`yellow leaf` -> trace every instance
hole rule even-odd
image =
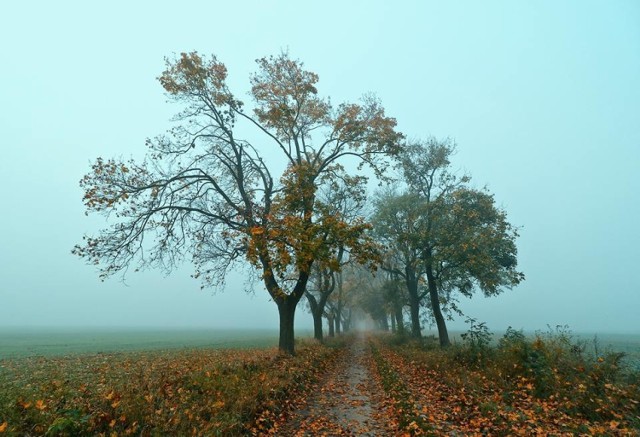
[[[224,406],[225,404],[225,402],[221,400],[217,401],[212,405],[216,408],[220,408]]]

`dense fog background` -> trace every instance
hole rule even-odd
[[[229,277],[227,291],[214,295],[188,276],[193,272],[188,265],[166,278],[161,272],[130,273],[126,285],[114,278],[101,284],[94,269],[69,253],[74,244],[106,224],[100,216],[85,217],[78,183],[95,157],[143,157],[145,138],[165,132],[179,106],[168,104],[156,77],[164,70],[164,57],[183,51],[214,53],[228,66],[230,83],[237,96],[248,102],[249,76],[255,69],[254,59],[287,50],[320,76],[319,91],[337,104],[373,91],[409,138],[454,137],[459,147],[452,166],[470,173],[477,187],[486,185],[507,212],[511,223],[522,227],[518,243],[520,268],[528,279],[520,286],[497,297],[462,300],[463,311],[497,331],[510,325],[532,331],[561,323],[584,332],[639,332],[640,282],[638,275],[640,164],[640,5],[637,1],[451,2],[326,1],[321,3],[279,2],[111,2],[101,5],[83,2],[38,2],[5,4],[0,31],[0,126],[2,130],[0,164],[0,326],[92,326],[278,328],[277,309],[259,285],[252,296],[243,292],[242,272]],[[301,301],[296,326],[310,330],[313,325]],[[460,319],[450,328],[466,329]]]

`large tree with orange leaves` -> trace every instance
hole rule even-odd
[[[133,268],[159,267],[169,271],[186,257],[190,258],[205,286],[221,286],[230,268],[240,261],[247,262],[255,268],[280,313],[280,350],[294,354],[294,317],[296,306],[303,295],[314,262],[331,263],[340,247],[348,247],[353,258],[364,263],[374,258],[376,247],[367,235],[368,224],[361,218],[348,218],[319,207],[318,189],[346,178],[345,164],[351,162],[370,167],[376,175],[383,175],[388,156],[397,153],[403,137],[397,132],[395,119],[388,117],[377,100],[367,96],[359,103],[332,106],[328,100],[319,96],[316,87],[319,77],[285,54],[258,60],[258,71],[251,78],[251,110],[231,92],[227,84],[227,68],[214,56],[204,57],[193,51],[169,60],[159,80],[169,97],[184,107],[176,117],[177,124],[166,134],[147,141],[149,152],[143,162],[97,159],[88,174],[81,180],[87,212],[99,212],[113,219],[111,225],[74,248],[74,253],[99,266],[102,278]]]

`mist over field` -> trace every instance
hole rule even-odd
[[[34,356],[53,356],[120,352],[129,351],[178,350],[204,348],[238,348],[243,349],[259,347],[272,347],[277,345],[278,330],[238,330],[186,329],[112,328],[59,328],[4,328],[0,330],[3,340],[0,344],[0,358],[16,358]],[[310,334],[301,331],[302,337]]]
[[[0,359],[12,359],[39,356],[49,357],[145,351],[180,351],[198,349],[230,349],[272,348],[278,344],[278,329],[228,329],[176,328],[78,327],[2,327],[0,331]],[[592,355],[607,352],[621,352],[625,354],[623,363],[640,371],[640,334],[604,334],[571,332],[571,341],[584,347],[587,354]],[[453,331],[450,332],[453,344],[463,344],[465,331]],[[300,339],[313,338],[313,331],[309,329],[300,329],[295,334]],[[550,327],[544,330],[526,333],[528,337],[543,336],[556,331]],[[356,332],[367,332],[374,327],[366,323],[360,323],[355,326]],[[497,343],[505,332],[493,332],[493,344]],[[436,339],[438,335],[437,331],[425,330],[424,335]]]
[[[503,331],[509,326],[531,332],[565,324],[576,332],[640,334],[640,279],[634,274],[640,237],[637,229],[640,156],[640,131],[636,126],[640,107],[640,5],[634,2],[447,3],[330,2],[293,8],[288,2],[159,7],[153,4],[116,2],[96,7],[74,2],[38,3],[36,15],[30,3],[7,5],[0,37],[5,62],[0,77],[0,118],[3,131],[0,183],[4,207],[0,222],[0,329],[49,329],[124,328],[277,330],[279,313],[258,279],[249,294],[245,293],[246,270],[231,273],[222,292],[215,293],[190,276],[195,270],[187,262],[169,275],[154,269],[99,281],[96,269],[69,253],[75,244],[108,224],[100,216],[85,216],[79,182],[97,156],[141,159],[145,151],[144,140],[166,132],[179,106],[169,103],[156,79],[165,67],[163,57],[186,51],[215,54],[228,66],[230,83],[239,98],[246,100],[255,59],[285,51],[319,74],[318,91],[337,104],[373,91],[408,138],[452,137],[458,145],[451,167],[470,173],[474,187],[487,186],[517,229],[518,267],[527,277],[519,286],[493,297],[460,298],[460,306],[466,315],[484,321],[492,331]],[[302,300],[295,321],[296,331],[312,330],[312,319]],[[464,317],[455,316],[449,327],[460,332],[468,329]]]

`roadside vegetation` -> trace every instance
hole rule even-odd
[[[520,331],[509,329],[496,345],[491,345],[491,335],[482,324],[474,323],[461,344],[441,349],[433,337],[420,342],[396,336],[374,341],[371,345],[379,377],[390,389],[394,414],[401,430],[412,435],[461,433],[467,435],[636,435],[640,429],[640,373],[621,365],[622,353],[606,351],[586,352],[585,343],[575,342],[568,331],[561,329],[528,338]]]
[[[33,357],[0,361],[0,435],[100,435],[104,436],[145,435],[272,435],[291,428],[291,417],[311,408],[308,401],[329,380],[349,380],[335,377],[348,371],[353,359],[344,343],[363,340],[347,334],[324,345],[314,341],[299,342],[295,357],[280,353],[276,348],[241,350],[152,351],[53,357]],[[363,360],[376,389],[367,395],[376,402],[380,420],[396,435],[585,435],[637,435],[640,425],[640,372],[621,364],[622,353],[587,349],[584,342],[575,341],[568,330],[559,329],[529,337],[511,328],[495,343],[482,323],[473,322],[462,342],[442,349],[434,336],[419,340],[395,334],[370,335]],[[315,422],[298,424],[295,435],[314,435]],[[347,388],[333,387],[338,394]],[[331,425],[324,419],[322,427]]]

